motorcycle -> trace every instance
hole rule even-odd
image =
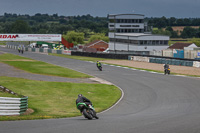
[[[77,109],[79,109],[85,118],[89,119],[90,120],[94,118],[98,119],[98,118],[95,111],[94,107],[90,104],[91,105],[88,105],[84,103],[78,103],[77,105]]]
[[[97,66],[97,67],[101,72],[102,70],[102,66]]]
[[[165,71],[165,75],[168,74],[169,76],[170,72],[170,68],[166,68],[168,69],[165,69],[164,73]]]

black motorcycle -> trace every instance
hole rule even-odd
[[[165,75],[168,74],[169,76],[170,72],[170,68],[166,68],[164,71]]]
[[[89,119],[90,120],[94,118],[99,119],[99,117],[97,117],[94,107],[92,105],[88,105],[84,103],[78,103],[77,105],[77,109],[79,109],[85,118]]]

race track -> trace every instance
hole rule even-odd
[[[200,79],[198,78],[183,77],[170,75],[166,75],[122,68],[108,65],[103,65],[103,71],[98,71],[94,63],[87,62],[76,60],[28,52],[21,54],[17,53],[17,50],[9,49],[0,47],[0,51],[4,51],[6,52],[24,56],[30,58],[69,68],[89,74],[106,80],[116,85],[122,89],[124,93],[123,99],[113,108],[97,115],[101,118],[98,120],[87,120],[82,117],[68,118],[58,119],[36,120],[14,121],[0,121],[0,132],[3,133],[72,133],[147,133],[196,133],[200,132]]]

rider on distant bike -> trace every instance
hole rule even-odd
[[[98,60],[96,64],[98,66],[96,67],[101,67],[101,64]]]
[[[169,68],[169,66],[166,62],[164,65],[164,72],[166,75],[166,72]]]

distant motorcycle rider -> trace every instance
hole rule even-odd
[[[21,48],[22,47],[18,46],[18,52],[20,53]]]
[[[169,65],[168,64],[164,64],[164,68],[165,70],[169,68]]]
[[[97,67],[101,67],[101,64],[98,60],[96,64]]]
[[[164,72],[166,75],[167,70],[168,72],[169,66],[166,62],[164,65]]]

